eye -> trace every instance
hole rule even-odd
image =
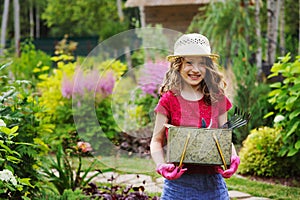
[[[192,65],[192,62],[189,61],[185,62],[189,65]]]
[[[199,65],[201,66],[205,66],[207,64],[204,62],[200,62]]]

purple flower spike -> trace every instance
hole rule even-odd
[[[141,71],[142,73],[138,81],[138,83],[144,93],[149,94],[155,97],[157,97],[158,94],[157,93],[158,89],[164,78],[164,76],[168,69],[168,62],[163,61],[159,61],[155,63],[151,62],[147,62],[144,66],[144,67]]]
[[[63,78],[61,90],[62,94],[62,96],[68,99],[71,98],[73,89],[73,82],[72,78],[71,80],[65,75],[64,74]]]

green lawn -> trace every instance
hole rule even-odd
[[[247,178],[234,177],[229,179],[225,179],[229,190],[235,190],[247,193],[257,197],[266,197],[271,199],[284,200],[293,200],[300,199],[300,188],[296,187],[289,187],[277,184],[271,184],[257,181],[253,181]],[[151,159],[145,159],[134,157],[117,157],[119,158],[111,157],[99,157],[96,166],[99,170],[108,171],[113,170],[119,173],[123,173],[146,174],[155,177],[159,176],[155,171],[155,165]],[[90,159],[86,158],[87,159],[85,163],[90,163]]]
[[[226,180],[227,185],[229,190],[235,190],[247,193],[252,195],[253,196],[262,197],[266,197],[271,199],[284,200],[293,200],[300,199],[300,188],[296,187],[289,187],[277,184],[271,184],[257,181],[253,181],[246,178],[243,178],[233,177],[231,178]]]

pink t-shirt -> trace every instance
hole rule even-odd
[[[218,117],[228,111],[232,106],[232,105],[228,98],[224,96],[217,102],[210,105],[206,105],[203,98],[196,101],[192,101],[184,99],[180,94],[176,94],[170,91],[164,93],[160,99],[158,104],[155,109],[155,112],[158,112],[164,115],[169,119],[168,123],[177,126],[196,127],[200,128],[202,124],[202,117],[205,121],[207,126],[212,122],[211,128],[218,128]]]

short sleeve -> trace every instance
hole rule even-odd
[[[219,101],[219,106],[218,104],[219,111],[219,115],[222,115],[223,114],[232,108],[232,104],[230,100],[225,96],[224,95],[222,99],[221,97],[221,101]]]
[[[166,116],[170,119],[170,106],[169,95],[171,94],[167,93],[164,93],[159,100],[159,101],[157,105],[154,110],[156,114],[157,113],[160,113]]]

